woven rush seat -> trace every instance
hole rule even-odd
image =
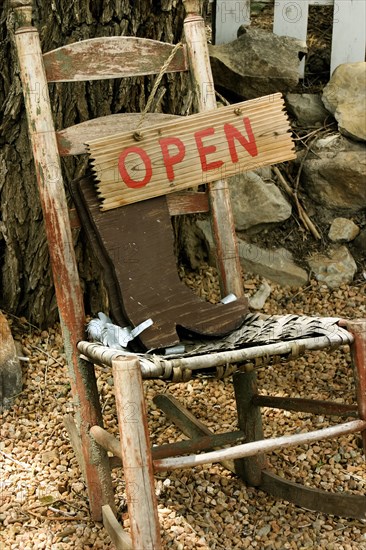
[[[238,368],[231,365],[262,358],[268,361],[271,357],[292,358],[308,351],[312,351],[327,348],[336,348],[343,345],[352,345],[353,337],[351,333],[338,324],[341,319],[333,317],[317,317],[293,315],[265,315],[251,312],[245,318],[242,326],[227,336],[219,339],[182,340],[184,351],[176,353],[174,348],[168,349],[161,353],[154,351],[147,353],[140,353],[117,350],[100,344],[83,341],[78,344],[79,351],[101,365],[112,365],[112,361],[121,356],[130,354],[138,356],[143,378],[161,378],[176,381],[186,381],[195,376],[213,376],[220,378],[232,374]]]

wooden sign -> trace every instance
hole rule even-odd
[[[93,168],[97,177],[97,188],[102,202],[101,209],[106,210],[221,179],[245,171],[295,158],[295,152],[290,133],[290,128],[281,94],[276,94],[185,117],[178,121],[154,126],[135,134],[133,132],[121,133],[87,143]]]

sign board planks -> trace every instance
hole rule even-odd
[[[268,96],[220,108],[216,110],[186,117],[181,120],[144,129],[136,135],[132,132],[121,133],[88,142],[87,146],[98,182],[97,187],[102,202],[101,209],[106,210],[199,185],[207,182],[216,181],[241,172],[295,158],[295,152],[290,133],[290,128],[281,93]]]

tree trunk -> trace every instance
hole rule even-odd
[[[39,326],[53,323],[57,318],[57,307],[53,287],[41,209],[39,200],[17,65],[14,41],[14,16],[6,0],[0,8],[0,40],[3,46],[3,54],[0,59],[1,150],[0,155],[0,258],[1,281],[0,307],[11,313],[24,316],[31,322]],[[150,38],[175,43],[182,38],[184,11],[182,2],[143,0],[132,2],[125,0],[94,1],[80,0],[56,0],[51,3],[46,0],[34,0],[34,23],[40,31],[43,51],[48,51],[70,42],[102,36],[126,35]],[[155,77],[139,77],[131,79],[50,85],[51,100],[54,107],[56,129],[64,128],[91,118],[121,112],[140,112],[145,106]],[[84,233],[78,230],[75,234],[75,243],[87,310],[92,313],[108,307],[100,270],[87,245]],[[156,95],[152,110],[177,114],[190,113],[192,100],[189,92],[188,75],[172,74],[164,77]],[[64,159],[65,183],[85,172],[88,158],[82,156],[77,159]]]

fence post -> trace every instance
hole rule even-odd
[[[366,1],[342,0],[335,0],[334,4],[331,61],[330,75],[332,75],[337,66],[343,63],[358,62],[365,60],[366,35],[366,28],[365,24],[366,18]]]
[[[309,6],[309,0],[294,1],[286,0],[276,0],[275,3],[274,13],[273,32],[280,36],[286,36],[298,39],[306,43],[307,35],[308,16]],[[299,68],[300,78],[304,78],[305,66],[305,57],[301,62]]]
[[[237,38],[237,30],[241,25],[250,26],[250,0],[215,0],[213,8],[213,43],[217,45],[230,42]]]

